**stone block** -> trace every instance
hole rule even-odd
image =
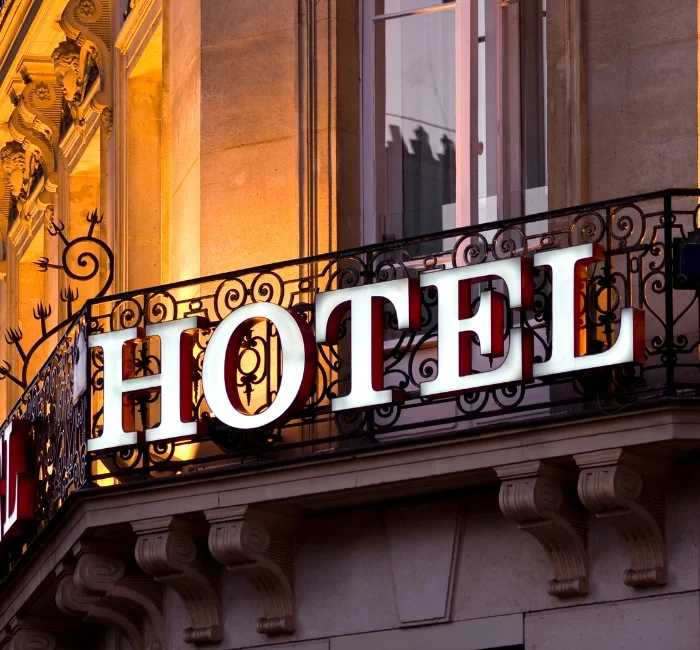
[[[173,272],[170,281],[195,278],[202,275],[200,267],[200,163],[198,159],[186,175],[174,193],[171,199],[170,238],[170,256]]]
[[[170,118],[171,146],[171,182],[175,192],[179,188],[185,176],[190,170],[200,154],[201,136],[200,138],[201,100],[199,70],[199,55],[197,54],[186,70],[184,77],[171,94],[171,114]]]
[[[424,650],[428,648],[443,650],[486,650],[490,648],[501,648],[521,644],[523,640],[523,615],[514,615],[455,622],[446,624],[386,631],[331,639],[330,650],[397,650]]]
[[[297,3],[286,0],[265,0],[263,8],[259,0],[218,0],[214,2],[207,0],[202,3],[202,47],[209,47],[235,40],[252,38],[265,34],[282,31],[294,26],[297,21]]]
[[[297,55],[294,29],[254,38],[234,41],[214,48],[202,49],[201,109],[202,113],[202,152],[210,152],[242,145],[296,136],[298,123],[296,100]]]
[[[216,4],[199,0],[180,0],[169,3],[168,8],[170,12],[170,33],[169,62],[171,78],[171,86],[173,90],[178,86],[184,76],[186,69],[200,59],[196,56],[199,52],[201,47],[201,5]]]
[[[207,252],[202,261],[202,273],[206,274],[232,270],[299,257],[298,181],[295,160],[298,154],[296,140],[289,139],[204,154],[202,158],[202,246]]]
[[[700,602],[697,594],[689,594],[654,599],[608,603],[526,615],[525,620],[525,647],[529,650],[588,650],[592,648],[623,650],[658,650],[662,648],[677,650],[697,650],[700,634]]]

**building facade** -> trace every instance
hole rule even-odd
[[[504,0],[0,0],[0,405],[0,648],[179,650],[191,648],[322,650],[700,649],[700,481],[698,477],[700,369],[700,218],[700,7],[692,1]]]

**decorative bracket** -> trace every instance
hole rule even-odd
[[[212,510],[205,513],[210,524],[209,539],[209,549],[214,558],[229,570],[244,576],[251,582],[263,604],[264,616],[258,619],[257,630],[260,634],[274,635],[293,632],[295,628],[295,605],[293,581],[294,542],[298,522],[296,518],[250,506],[241,506]]]
[[[45,631],[41,628],[41,622],[33,619],[18,617],[14,617],[10,622],[0,637],[0,650],[56,650],[57,646],[56,641],[52,634]]]
[[[664,492],[661,488],[660,475],[643,460],[618,448],[578,455],[573,458],[581,469],[578,482],[578,492],[583,505],[596,514],[597,518],[608,522],[618,533],[625,543],[631,567],[625,571],[623,578],[626,585],[637,588],[663,585],[666,581],[665,512]],[[639,470],[645,473],[644,480]]]
[[[172,587],[182,600],[190,616],[191,626],[184,630],[184,639],[187,643],[198,644],[221,642],[221,607],[213,575],[212,567],[206,566],[205,561],[198,552],[197,545],[191,533],[192,528],[190,523],[170,516],[131,523],[138,536],[135,553],[137,562],[143,571],[153,576],[155,580]]]
[[[66,614],[79,617],[117,630],[126,638],[133,650],[164,650],[164,627],[162,615],[162,590],[152,579],[129,570],[122,559],[92,546],[78,542],[72,551],[78,559],[74,566],[62,563],[56,568],[56,575],[60,578],[55,597],[58,608]],[[151,633],[151,640],[147,640],[141,624],[145,618]]]
[[[575,502],[574,496],[561,489],[566,476],[561,470],[540,461],[531,461],[494,468],[502,482],[499,497],[500,508],[505,516],[518,524],[519,529],[530,533],[545,549],[550,559],[554,572],[554,578],[548,583],[548,594],[562,598],[585,595],[588,591],[588,556],[586,544],[587,529],[586,514]]]

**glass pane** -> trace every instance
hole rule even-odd
[[[452,2],[454,0],[376,0],[375,5],[375,15],[389,14],[433,7]]]
[[[499,10],[498,3],[486,0],[478,0],[478,78],[477,101],[478,139],[480,143],[480,152],[477,159],[478,178],[479,224],[496,220],[498,211],[497,190],[498,177],[497,134],[498,129],[496,105],[497,80],[496,59],[496,22]]]
[[[456,110],[455,33],[454,12],[450,10],[393,19],[376,25],[377,47],[377,126],[377,212],[380,230],[386,240],[441,231],[455,226],[456,177],[455,156]],[[440,243],[421,248],[434,250]]]
[[[521,52],[522,84],[521,94],[522,116],[523,168],[524,189],[529,190],[546,186],[546,86],[545,13],[541,0],[527,0],[521,4]]]
[[[477,92],[478,102],[477,118],[478,122],[478,138],[481,145],[478,160],[478,199],[484,199],[487,195],[487,160],[489,156],[486,119],[486,35],[484,0],[478,0],[478,88]]]

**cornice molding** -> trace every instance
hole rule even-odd
[[[162,0],[141,0],[136,3],[129,13],[120,30],[115,41],[115,49],[127,58],[127,68],[139,56],[149,37],[152,33],[163,11]]]

